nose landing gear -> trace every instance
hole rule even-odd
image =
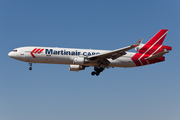
[[[102,72],[104,72],[102,71],[106,68],[102,67],[94,67],[94,71],[90,74],[93,76],[96,75],[97,76]]]
[[[29,66],[29,70],[32,70],[32,63],[29,63],[30,67]]]

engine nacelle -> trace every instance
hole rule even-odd
[[[71,71],[75,71],[84,70],[86,68],[84,66],[78,65],[69,65],[69,70]]]
[[[89,62],[89,60],[88,59],[77,57],[79,58],[74,58],[73,64],[83,65],[84,64]]]
[[[142,44],[142,42],[139,46],[135,47],[135,49],[137,52],[146,44]]]

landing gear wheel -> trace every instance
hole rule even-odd
[[[99,76],[100,73],[98,72],[96,72],[96,76]]]
[[[32,67],[29,67],[29,70],[32,70]]]
[[[91,74],[93,76],[97,73],[93,71]]]
[[[29,70],[32,70],[32,63],[29,63],[29,67],[30,65]]]
[[[91,74],[92,76],[97,75],[95,76],[99,76],[100,73],[103,72],[105,68],[103,67],[94,67],[94,70]]]

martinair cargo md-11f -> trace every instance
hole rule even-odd
[[[165,57],[163,55],[167,53],[171,50],[172,50],[172,47],[163,45],[162,44],[167,34],[168,30],[164,29],[162,29],[145,44],[142,44],[142,39],[140,39],[133,45],[128,46],[126,47],[111,51],[107,50],[103,50],[83,49],[66,48],[50,47],[23,47],[17,48],[11,51],[8,55],[12,58],[22,61],[27,62],[30,64],[29,70],[32,70],[32,63],[39,63],[60,64],[69,64],[69,70],[72,71],[76,71],[83,70],[87,67],[92,66],[94,67],[94,71],[90,74],[92,75],[96,75],[98,76],[105,68],[114,67],[134,67],[147,65],[159,62],[165,61]],[[134,48],[139,53],[126,52],[131,49]]]

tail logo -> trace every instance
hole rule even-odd
[[[137,66],[141,66],[154,63],[158,62],[163,61],[165,60],[163,56],[163,55],[168,52],[165,52],[164,49],[168,50],[172,50],[172,47],[163,45],[162,44],[167,34],[168,30],[166,29],[162,29],[149,40],[146,44],[141,47],[143,48],[138,49],[138,52],[140,53],[135,54],[132,59]],[[153,56],[156,55],[156,57],[159,57],[157,58],[155,60],[155,56],[154,59],[147,59]],[[159,56],[158,55],[159,53]]]
[[[34,59],[35,58],[36,58],[34,54],[39,54],[45,49],[38,48],[33,49],[30,53]]]

